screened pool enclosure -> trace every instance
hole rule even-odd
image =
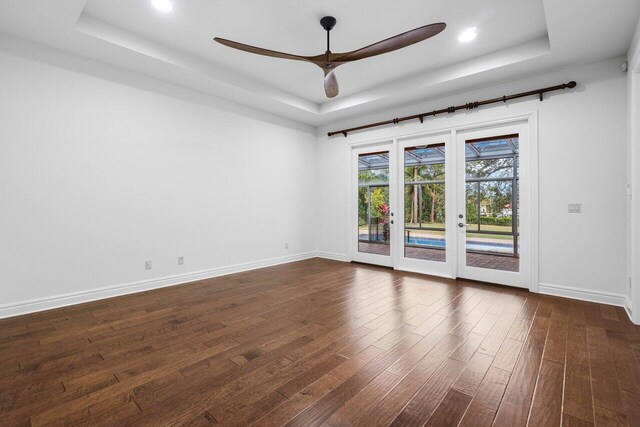
[[[519,135],[506,135],[489,139],[465,141],[465,152],[466,251],[468,265],[518,272],[519,240],[518,208],[519,156]],[[403,243],[405,257],[444,262],[446,258],[445,197],[445,163],[446,153],[444,144],[409,148],[404,149],[404,171],[403,194],[404,212]],[[358,160],[359,192],[358,196],[359,248],[361,252],[388,254],[390,237],[389,198],[389,158],[387,152],[361,155]]]

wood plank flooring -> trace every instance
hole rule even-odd
[[[441,279],[368,266],[315,259],[127,296],[0,320],[0,426],[29,425],[138,425],[375,426],[640,426],[640,327],[632,325],[621,308],[533,294],[512,288]]]

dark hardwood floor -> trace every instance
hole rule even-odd
[[[440,279],[381,268],[314,259],[199,282],[13,318],[0,320],[0,425],[128,425],[254,425],[463,426],[577,426],[604,425],[640,426],[640,328],[631,324],[622,308],[538,295],[511,288]]]

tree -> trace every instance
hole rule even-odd
[[[512,176],[514,158],[510,157],[504,158],[475,160],[467,161],[465,168],[467,178],[485,178],[489,177],[498,178],[508,177]]]
[[[443,181],[445,176],[444,169],[444,163],[416,166],[410,166],[405,168],[405,183],[410,183],[405,186],[405,222],[415,224],[423,222],[428,223],[444,222],[444,194],[445,188],[444,183],[434,183],[431,181]],[[419,184],[413,184],[417,182],[422,182]]]

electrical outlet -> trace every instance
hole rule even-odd
[[[581,213],[581,203],[570,203],[568,206],[568,213]]]
[[[289,248],[289,243],[287,242],[285,242],[284,245],[285,250],[288,250]]]
[[[152,268],[152,261],[145,261],[145,270],[151,270]]]
[[[184,257],[180,256],[179,258],[178,256],[178,265],[183,265],[184,263]]]

